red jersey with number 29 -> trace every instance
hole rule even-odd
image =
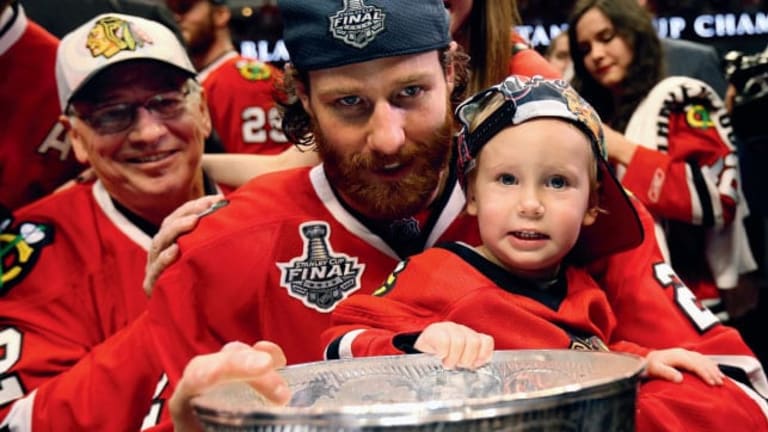
[[[282,131],[280,117],[273,97],[276,82],[280,77],[281,72],[274,66],[260,61],[244,57],[233,51],[224,56],[200,72],[198,78],[206,92],[213,125],[220,137],[224,148],[229,153],[276,154],[288,148],[290,144]]]

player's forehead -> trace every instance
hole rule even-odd
[[[388,57],[332,68],[315,70],[308,73],[313,93],[320,95],[328,94],[343,93],[355,94],[375,89],[394,89],[408,85],[433,83],[446,80],[438,50],[423,53],[401,56]]]

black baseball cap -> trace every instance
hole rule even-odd
[[[442,0],[277,0],[284,27],[284,40],[292,63],[297,69],[307,71],[335,67],[387,57],[414,54],[441,49],[448,46],[451,40],[449,33],[449,17]]]

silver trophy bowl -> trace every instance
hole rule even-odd
[[[445,370],[436,358],[426,355],[389,356],[320,362],[290,366],[280,370],[294,394],[287,406],[272,406],[244,382],[230,382],[219,385],[192,400],[196,415],[206,431],[217,432],[251,431],[255,432],[452,431],[634,431],[635,405],[639,377],[645,365],[641,358],[625,354],[564,350],[512,350],[496,351],[490,363],[476,370]]]

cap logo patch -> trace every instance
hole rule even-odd
[[[368,6],[363,3],[363,0],[344,0],[344,9],[339,11],[334,15],[329,17],[329,29],[334,38],[356,48],[363,48],[376,38],[376,36],[384,30],[384,23],[386,16],[383,10],[375,6]]]
[[[600,120],[594,111],[590,108],[576,91],[572,87],[567,87],[563,89],[563,94],[566,100],[569,111],[575,114],[578,120],[590,129],[591,133],[601,142],[598,143],[599,147],[600,155],[605,158],[607,154],[600,124]]]
[[[97,21],[89,33],[86,42],[86,46],[90,51],[93,57],[97,57],[102,56],[106,58],[110,58],[122,51],[135,51],[137,47],[141,47],[145,44],[153,44],[147,35],[139,31],[129,22],[117,17],[112,16],[108,16]]]

